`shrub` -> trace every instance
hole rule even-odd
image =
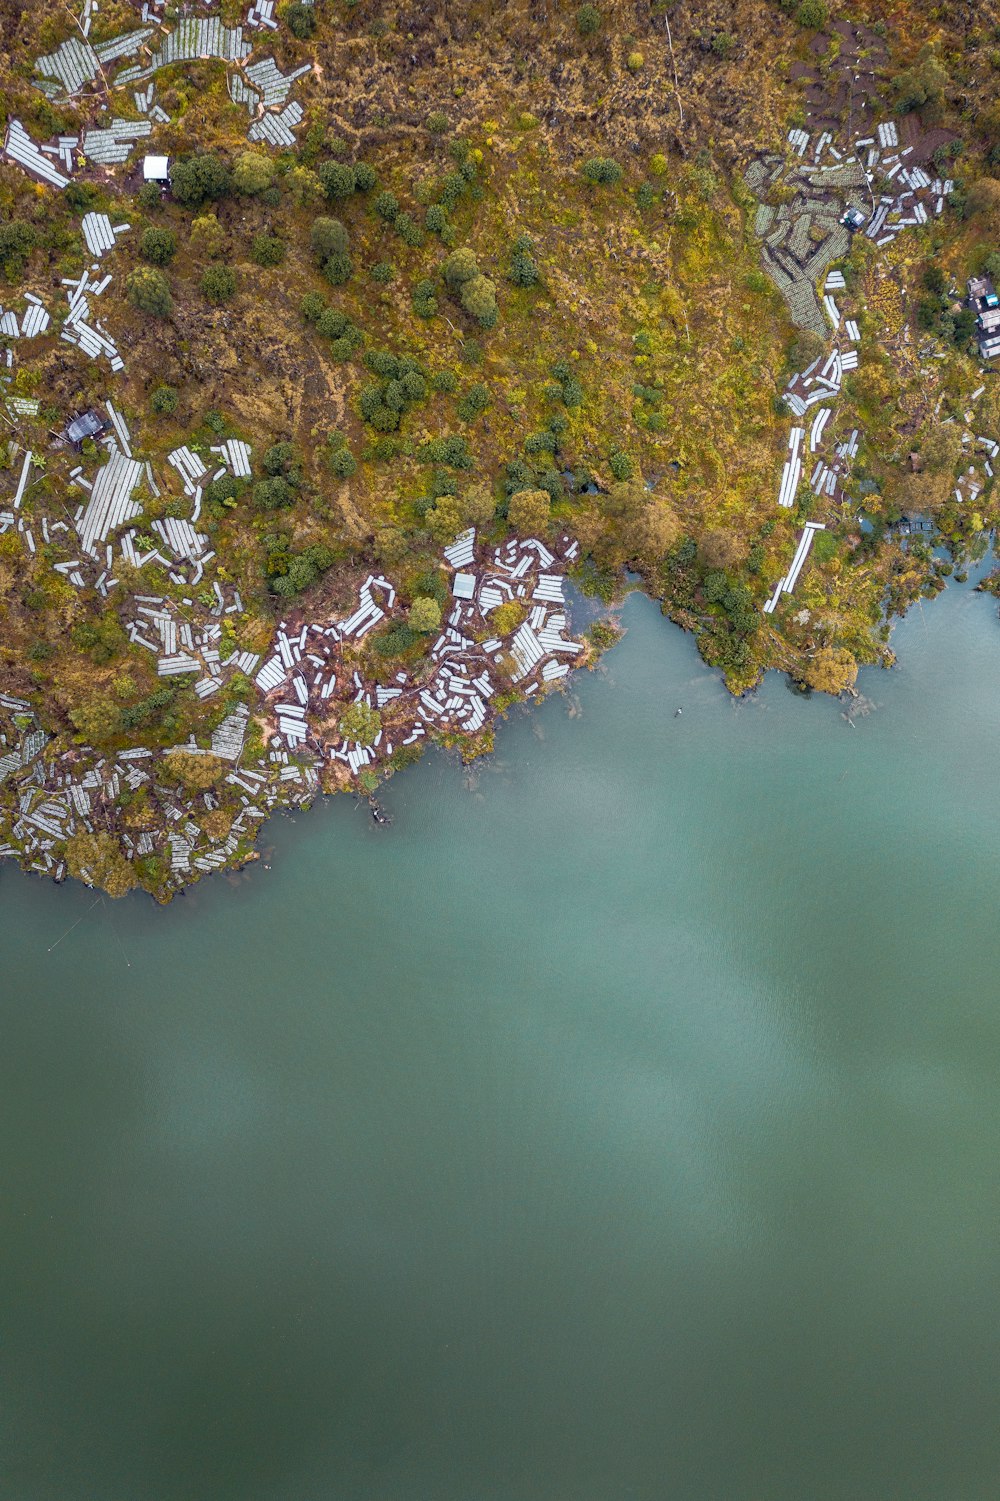
[[[332,285],[339,286],[347,282],[353,273],[353,263],[349,255],[338,252],[328,257],[323,266],[323,274]]]
[[[828,7],[825,0],[801,0],[795,14],[796,21],[802,26],[809,29],[819,30],[825,25],[828,17]]]
[[[458,379],[452,371],[444,370],[432,375],[430,383],[433,390],[439,393],[452,394],[458,390]]]
[[[129,300],[140,311],[162,318],[168,317],[172,310],[172,299],[169,285],[162,272],[152,267],[137,267],[127,276],[126,289]]]
[[[253,501],[258,510],[267,512],[285,508],[294,504],[294,492],[286,479],[279,474],[268,479],[259,481],[253,487]]]
[[[668,169],[668,161],[666,156],[661,153],[655,153],[650,159],[649,168],[651,173],[655,176],[661,176],[665,175]]]
[[[490,396],[488,388],[483,382],[477,382],[468,388],[459,401],[457,408],[459,418],[466,422],[471,421],[486,410],[490,402]]]
[[[609,467],[615,480],[624,481],[631,479],[635,470],[630,457],[617,447],[611,450],[608,460]]]
[[[307,40],[313,35],[316,25],[315,6],[300,3],[300,0],[293,0],[293,2],[285,6],[280,13],[294,36],[300,40]]]
[[[177,390],[171,386],[163,384],[153,390],[150,400],[150,409],[157,414],[170,414],[176,411],[179,399]]]
[[[383,191],[374,199],[373,206],[377,214],[388,222],[393,222],[400,211],[399,201],[394,194],[388,191]]]
[[[643,54],[637,50],[629,53],[625,63],[627,68],[632,74],[639,72],[643,68],[645,60]]]
[[[329,456],[329,466],[334,475],[340,478],[346,478],[354,474],[357,468],[357,462],[351,450],[345,445],[334,450]]]
[[[378,261],[371,267],[370,274],[373,280],[381,284],[387,284],[391,282],[395,279],[395,270],[392,264],[386,261]]]
[[[644,182],[637,187],[635,194],[636,206],[640,212],[646,212],[653,208],[657,199],[657,195],[651,184]]]
[[[425,225],[430,232],[440,234],[446,229],[448,221],[445,210],[441,204],[431,204],[427,209],[425,215]]]
[[[434,283],[427,279],[422,279],[415,284],[412,295],[412,305],[414,313],[421,318],[428,319],[432,317],[437,313],[438,307]]]
[[[397,214],[393,222],[394,228],[406,244],[411,247],[420,246],[424,241],[424,233],[408,211],[403,211]]]
[[[262,193],[271,186],[274,180],[274,167],[270,157],[259,151],[248,150],[240,153],[235,162],[232,177],[233,185],[238,192],[247,196],[252,196]]]
[[[576,13],[576,25],[578,33],[582,36],[587,37],[594,35],[599,29],[601,22],[601,13],[595,5],[588,3],[580,6]]]
[[[327,309],[322,297],[318,293],[310,292],[303,297],[300,306],[300,314],[304,321],[308,323],[317,324]]]
[[[449,121],[447,116],[443,111],[438,110],[430,112],[425,120],[426,127],[431,133],[440,135],[445,133],[449,127]]]
[[[355,190],[361,192],[371,191],[377,184],[377,176],[373,168],[367,163],[361,162],[355,164],[353,168]]]
[[[13,220],[0,225],[0,266],[8,280],[17,280],[23,274],[29,255],[37,240],[37,235],[33,226],[25,221]]]
[[[417,597],[412,604],[408,613],[408,624],[413,631],[423,634],[428,634],[439,629],[442,617],[441,606],[435,598],[426,595]]]
[[[169,263],[176,251],[176,235],[168,228],[150,226],[144,230],[140,240],[140,253],[145,260],[154,265],[163,266]]]
[[[726,60],[732,56],[736,49],[736,37],[730,32],[716,32],[712,37],[710,44],[711,51],[722,60]]]
[[[285,255],[285,242],[274,235],[263,233],[255,236],[252,243],[251,256],[254,262],[261,267],[272,267],[281,263]]]
[[[220,199],[228,194],[232,185],[231,175],[225,161],[213,153],[201,153],[175,162],[171,171],[171,191],[177,200],[187,205],[196,205],[208,200]]]
[[[592,185],[613,185],[618,183],[623,175],[623,169],[620,164],[610,157],[594,157],[587,160],[583,165],[581,171],[585,180]]]
[[[231,300],[236,292],[236,275],[229,265],[214,264],[206,268],[202,276],[200,284],[202,292],[208,301],[214,304],[222,304]]]
[[[320,182],[327,197],[332,200],[340,200],[348,197],[356,190],[356,182],[354,168],[346,164],[332,161],[320,165],[317,172]]]
[[[163,195],[161,187],[158,183],[150,181],[142,184],[135,196],[137,204],[144,210],[149,211],[161,207]],[[64,192],[64,200],[68,200],[71,187],[83,185],[71,184]]]
[[[534,243],[529,235],[523,233],[515,241],[512,247],[511,258],[508,274],[509,280],[515,285],[522,288],[530,288],[535,286],[539,279],[538,267],[533,255]]]

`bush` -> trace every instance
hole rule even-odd
[[[441,204],[431,204],[427,209],[425,215],[425,225],[430,232],[440,234],[445,230],[448,222],[445,210]]]
[[[415,284],[412,295],[412,305],[414,313],[421,318],[428,319],[432,317],[437,313],[438,307],[434,283],[427,279],[422,279]]]
[[[436,393],[454,394],[458,388],[458,379],[452,371],[444,370],[435,373],[431,378],[431,387]]]
[[[663,153],[656,153],[650,158],[649,169],[653,176],[661,176],[665,175],[668,169],[668,159]]]
[[[281,263],[284,259],[286,247],[284,241],[273,235],[263,233],[255,236],[252,243],[251,256],[254,262],[261,267],[272,267]]]
[[[259,151],[248,150],[241,153],[236,159],[232,175],[233,185],[238,192],[247,196],[254,196],[263,192],[271,186],[274,180],[274,167],[270,157]]]
[[[317,174],[326,196],[333,201],[348,198],[356,189],[355,169],[346,164],[333,161],[320,164]]]
[[[137,204],[144,210],[149,211],[161,207],[163,196],[162,188],[158,183],[150,181],[142,184],[135,196]],[[79,185],[72,184],[65,191],[64,198],[68,199],[70,188]]]
[[[230,266],[219,264],[208,266],[203,274],[200,283],[202,293],[208,301],[214,304],[222,304],[231,300],[236,292],[236,275]]]
[[[371,267],[370,274],[373,280],[381,284],[387,284],[391,282],[395,279],[395,270],[391,263],[386,261],[378,261]]]
[[[171,192],[177,200],[187,205],[196,205],[209,200],[217,200],[227,195],[231,191],[232,179],[226,163],[218,156],[212,153],[202,153],[175,162],[171,171]]]
[[[614,479],[618,481],[625,481],[632,478],[634,471],[634,467],[630,458],[620,448],[613,448],[609,454],[608,463]]]
[[[293,3],[286,5],[280,13],[293,35],[300,40],[307,40],[313,35],[316,26],[315,7],[293,0]]]
[[[627,69],[632,73],[638,73],[643,68],[645,60],[644,56],[641,52],[636,50],[629,53],[626,62]]]
[[[397,214],[393,222],[394,228],[406,244],[412,248],[422,245],[424,241],[424,233],[408,211],[403,211]]]
[[[169,263],[176,251],[176,236],[171,229],[150,226],[143,231],[139,244],[140,253],[145,260],[154,265],[163,266]]]
[[[170,414],[177,410],[179,398],[177,390],[171,386],[165,384],[157,387],[153,390],[150,400],[150,409],[157,414]]]
[[[809,29],[819,30],[825,25],[828,18],[828,7],[825,0],[801,0],[795,14],[796,21],[802,26]]]
[[[585,180],[592,185],[613,185],[618,183],[623,175],[623,169],[620,164],[610,157],[594,157],[587,160],[583,165],[581,171]]]
[[[601,22],[601,13],[595,5],[588,3],[580,6],[576,14],[576,25],[578,33],[582,36],[587,37],[594,35],[599,29]]]
[[[353,273],[353,263],[349,255],[339,252],[328,257],[323,266],[323,274],[331,285],[338,286],[345,284],[350,278]]]
[[[388,191],[383,191],[377,195],[373,202],[373,206],[377,214],[388,222],[393,222],[400,211],[400,203],[394,194]]]
[[[508,277],[513,284],[522,288],[533,288],[539,281],[538,267],[533,255],[534,243],[529,235],[523,233],[515,241],[512,248]]]
[[[172,310],[172,299],[169,285],[162,272],[152,267],[136,267],[126,278],[126,291],[131,304],[141,311],[162,318],[168,317]]]
[[[268,479],[259,481],[253,487],[253,501],[257,509],[266,512],[286,508],[294,504],[295,496],[292,488],[283,476],[276,475]]]
[[[354,165],[353,169],[355,190],[361,192],[368,192],[376,186],[377,176],[374,170],[369,164],[362,162]]]
[[[340,478],[346,478],[354,474],[357,468],[357,462],[351,450],[346,445],[337,448],[329,455],[329,466],[334,475]]]
[[[637,188],[635,193],[636,207],[641,212],[647,212],[653,208],[657,200],[657,195],[651,184],[643,181]]]
[[[712,37],[710,45],[711,51],[722,60],[728,60],[735,52],[737,43],[734,34],[727,32],[716,32]]]
[[[459,401],[457,408],[459,418],[466,422],[471,421],[487,409],[490,402],[490,395],[487,386],[481,382],[477,382],[468,388]]]
[[[430,113],[425,120],[426,127],[431,133],[440,135],[445,133],[449,127],[449,121],[447,116],[443,111],[437,110]]]

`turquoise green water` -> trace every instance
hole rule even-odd
[[[235,886],[216,879],[163,912],[140,900],[94,905],[93,893],[0,875],[0,1497],[21,1501],[893,1501],[995,1501],[1000,1485],[997,1379],[1000,1198],[998,766],[1000,762],[1000,628],[992,602],[955,587],[896,633],[903,668],[862,679],[878,709],[850,729],[832,702],[797,698],[776,678],[751,702],[734,706],[682,636],[637,597],[626,607],[627,639],[572,695],[511,722],[471,787],[455,764],[437,757],[389,786],[390,831],[340,800],[271,826],[274,855]]]

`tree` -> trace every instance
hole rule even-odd
[[[299,165],[288,171],[286,182],[295,202],[300,206],[311,206],[323,198],[323,188],[317,174],[307,167]]]
[[[145,260],[154,265],[163,266],[170,262],[176,250],[176,236],[172,230],[163,227],[149,226],[143,232],[139,244],[140,253]]]
[[[517,533],[527,536],[541,535],[547,528],[550,520],[551,506],[550,495],[543,489],[528,489],[515,492],[510,498],[508,504],[508,521],[511,528]]]
[[[613,185],[619,182],[624,174],[624,170],[618,162],[611,158],[603,157],[594,157],[587,160],[581,169],[582,175],[587,182],[593,185]]]
[[[803,679],[807,685],[815,690],[837,695],[854,686],[857,676],[857,664],[851,652],[842,647],[821,647],[805,663],[802,672]]]
[[[457,500],[451,495],[439,497],[436,503],[427,513],[426,520],[432,536],[439,545],[444,546],[454,541],[462,527],[462,514]]]
[[[226,303],[232,299],[236,290],[236,275],[229,265],[214,264],[205,269],[201,279],[201,290],[208,301],[214,304]]]
[[[189,205],[196,205],[211,199],[218,199],[227,195],[232,185],[231,175],[225,162],[213,153],[202,153],[175,162],[171,170],[171,192],[179,202]]]
[[[214,786],[221,781],[228,768],[223,760],[213,755],[193,753],[182,748],[176,748],[167,752],[163,759],[162,771],[166,778],[176,781],[190,790],[204,790]]]
[[[463,282],[461,289],[461,302],[465,310],[485,328],[491,328],[495,326],[498,314],[495,283],[484,275],[478,274]]]
[[[408,613],[408,623],[413,630],[423,634],[429,634],[438,630],[440,626],[442,617],[441,608],[437,600],[429,596],[418,596],[414,601]]]
[[[216,258],[222,253],[226,239],[225,232],[217,217],[213,213],[194,218],[191,226],[190,243],[193,250]]]
[[[477,260],[474,252],[468,247],[462,247],[450,253],[443,263],[442,272],[446,285],[453,291],[457,291],[467,282],[480,274]]]
[[[380,713],[362,700],[360,700],[347,706],[340,715],[338,726],[342,738],[357,744],[366,746],[371,745],[383,725]]]
[[[495,514],[495,503],[493,494],[488,485],[482,482],[478,482],[471,485],[466,491],[462,499],[463,516],[466,523],[477,526],[484,525],[492,521]]]
[[[350,278],[353,273],[353,263],[350,256],[345,253],[338,252],[328,256],[323,265],[323,274],[333,287],[345,284]]]
[[[588,37],[594,35],[600,27],[601,21],[601,14],[597,7],[589,2],[579,7],[576,14],[576,26],[579,34],[584,37]]]
[[[270,157],[259,151],[247,150],[237,156],[233,170],[233,185],[239,193],[248,196],[254,196],[263,192],[274,183],[274,166]]]
[[[310,233],[310,243],[313,250],[323,262],[332,255],[347,253],[349,245],[348,231],[340,220],[329,216],[319,216],[313,222]]]
[[[476,382],[465,392],[459,401],[457,407],[458,415],[462,421],[470,422],[487,409],[490,403],[490,396],[489,389],[483,382]]]
[[[168,318],[172,310],[172,299],[169,285],[162,272],[152,267],[136,267],[126,278],[126,289],[130,302],[140,311],[162,318]]]
[[[533,254],[534,244],[530,236],[526,234],[520,234],[512,246],[511,259],[508,274],[509,280],[515,285],[522,288],[530,288],[535,286],[539,279],[539,270]]]
[[[111,833],[79,833],[71,836],[66,845],[66,861],[69,872],[74,878],[102,888],[114,898],[121,897],[137,884],[135,872],[118,840]]]

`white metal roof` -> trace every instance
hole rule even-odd
[[[143,175],[145,180],[161,181],[167,179],[168,175],[169,159],[165,156],[155,156],[149,155],[143,159]]]

